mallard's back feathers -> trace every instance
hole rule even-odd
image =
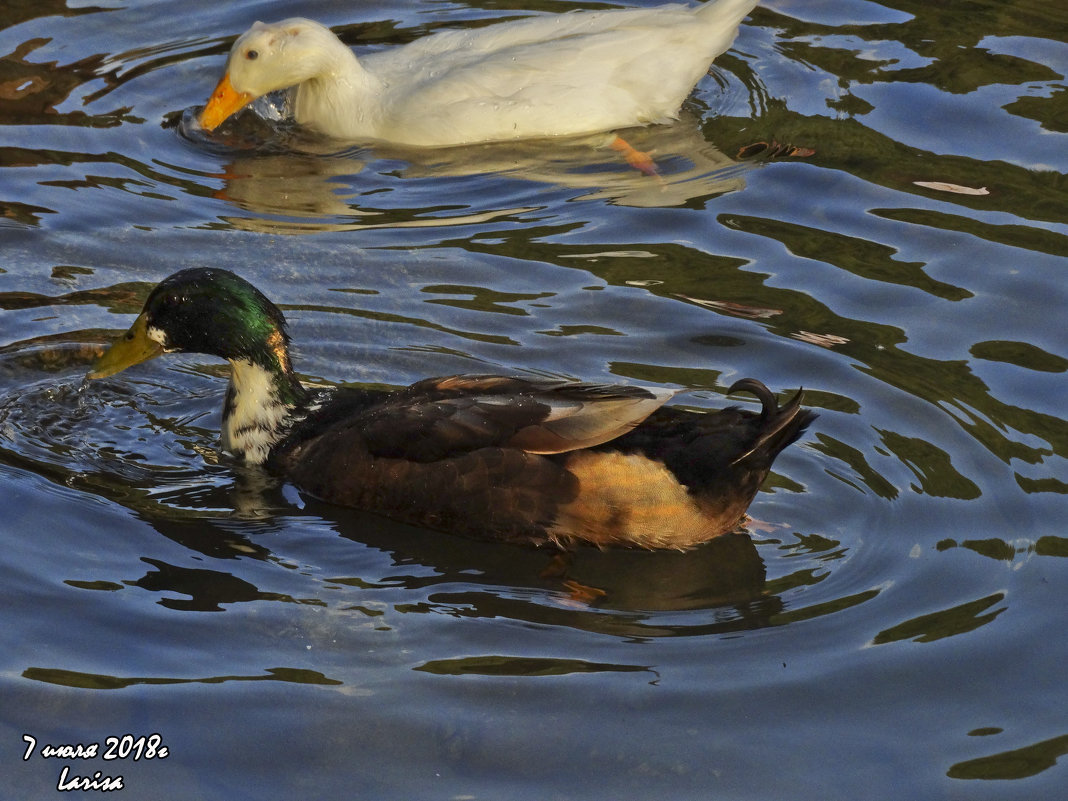
[[[185,270],[167,279],[151,294],[133,327],[96,365],[90,377],[102,377],[166,351],[193,350],[229,359],[233,371],[223,415],[224,445],[248,463],[261,463],[317,498],[453,533],[517,542],[687,548],[731,530],[739,524],[779,452],[800,436],[816,415],[801,408],[801,391],[780,408],[770,390],[752,378],[739,381],[729,391],[750,391],[762,401],[759,414],[734,407],[699,413],[663,405],[681,391],[655,387],[598,385],[537,378],[473,375],[426,379],[394,393],[344,388],[314,396],[301,388],[291,370],[282,313],[242,278],[223,270]]]

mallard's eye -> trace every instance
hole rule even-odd
[[[248,60],[256,60],[259,55],[258,50],[251,49],[245,52],[245,58]]]

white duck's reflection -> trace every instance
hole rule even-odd
[[[744,173],[751,163],[733,161],[702,136],[696,115],[685,113],[675,124],[628,130],[627,138],[635,148],[652,153],[659,173],[650,176],[632,168],[608,145],[611,135],[475,145],[450,148],[407,148],[385,145],[331,152],[329,143],[297,134],[284,143],[285,152],[238,151],[219,176],[224,182],[215,195],[256,216],[228,216],[223,219],[240,229],[281,233],[309,233],[318,231],[478,224],[544,207],[545,184],[572,194],[566,200],[595,200],[633,207],[668,207],[699,203],[708,197],[745,188]],[[433,207],[388,207],[384,202],[389,192],[404,189],[403,181],[471,178],[481,176],[496,176],[531,184],[530,191],[512,186],[485,192],[469,183],[441,187]],[[199,137],[188,113],[181,124],[187,137]]]

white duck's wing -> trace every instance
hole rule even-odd
[[[404,59],[468,57],[475,59],[515,47],[549,43],[577,36],[588,36],[629,27],[647,30],[658,27],[693,24],[695,20],[695,9],[679,4],[674,4],[645,9],[630,9],[602,11],[581,11],[559,14],[547,14],[506,21],[478,28],[441,31],[414,41],[402,48]],[[398,53],[397,48],[376,55],[376,57]]]
[[[705,6],[700,17],[687,6],[663,6],[658,8],[556,15],[526,19],[467,31],[448,31],[364,59],[365,65],[389,87],[382,103],[382,138],[419,144],[444,144],[465,141],[576,134],[665,121],[676,116],[680,105],[716,55],[728,47],[737,33],[737,20],[725,34],[709,20]],[[734,5],[740,0],[720,0]]]

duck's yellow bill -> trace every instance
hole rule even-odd
[[[119,372],[129,367],[156,357],[164,352],[161,345],[147,336],[147,322],[144,314],[140,314],[128,331],[107,350],[94,364],[87,377],[91,379],[103,378]]]
[[[208,131],[212,131],[228,118],[250,102],[255,99],[251,94],[239,92],[234,89],[227,72],[219,82],[201,113],[199,119],[200,126]]]

